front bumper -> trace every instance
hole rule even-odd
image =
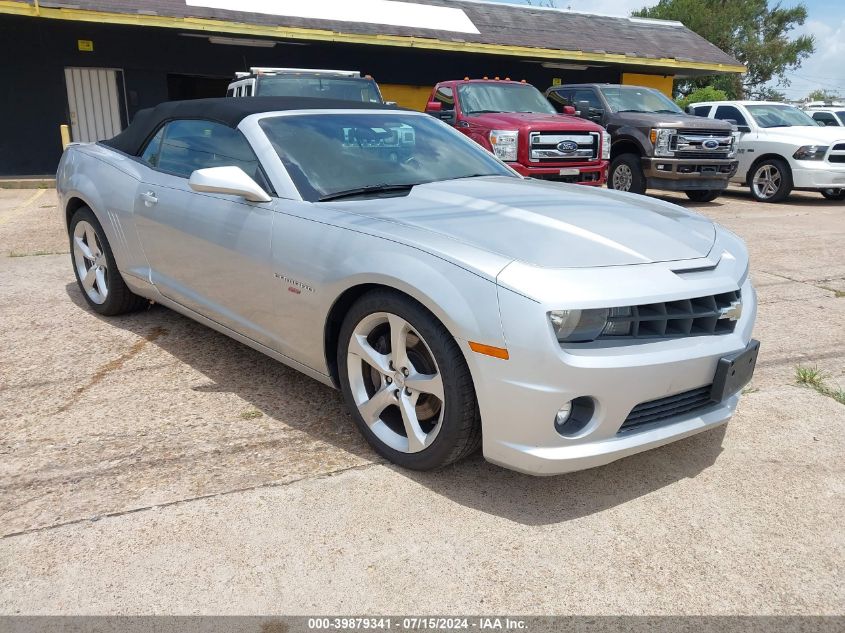
[[[600,163],[578,164],[551,167],[545,166],[541,167],[529,166],[518,163],[508,163],[508,165],[518,172],[521,176],[554,181],[597,186],[601,186],[607,182],[608,161],[601,161]]]
[[[832,163],[825,161],[795,161],[792,170],[793,184],[796,189],[805,189],[818,190],[832,188],[845,188],[845,163]]]
[[[729,180],[736,173],[738,166],[738,160],[730,159],[690,159],[656,158],[643,157],[642,162],[642,168],[647,180],[648,188],[679,191],[684,190],[722,190],[727,188]]]
[[[622,341],[560,348],[546,318],[549,307],[502,288],[499,293],[502,322],[510,357],[507,361],[469,353],[482,419],[484,457],[489,461],[527,474],[550,475],[595,467],[705,430],[729,421],[740,397],[735,394],[718,403],[707,404],[692,411],[619,433],[622,425],[635,406],[712,384],[721,357],[746,349],[749,342],[756,313],[756,296],[750,281],[742,283],[743,313],[733,333],[652,341]],[[592,397],[596,409],[585,427],[571,436],[560,435],[554,425],[555,414],[564,404],[578,397]],[[693,290],[689,297],[736,290],[734,270],[715,275],[708,291]],[[618,305],[638,304],[638,299],[633,298]],[[594,273],[598,276],[614,274],[607,270]],[[595,278],[600,287],[614,287]]]

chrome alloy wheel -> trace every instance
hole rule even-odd
[[[765,164],[758,169],[752,180],[752,186],[756,195],[761,199],[768,199],[776,195],[780,188],[782,183],[782,175],[778,169],[773,164]]]
[[[367,316],[358,323],[353,332],[348,347],[347,363],[349,383],[353,398],[364,421],[379,440],[394,450],[406,453],[417,453],[431,445],[442,427],[444,411],[444,386],[439,369],[429,346],[407,321],[398,316],[385,312],[378,312]]]
[[[108,298],[108,268],[106,256],[97,237],[94,227],[88,221],[82,220],[75,225],[73,236],[73,256],[78,276],[85,291],[91,301],[97,304],[103,304]]]
[[[633,174],[630,167],[625,164],[620,164],[614,171],[612,179],[612,188],[621,191],[630,191],[633,183]]]

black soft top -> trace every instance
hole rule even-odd
[[[395,105],[301,97],[224,97],[179,101],[164,102],[152,108],[138,111],[130,125],[118,135],[101,143],[129,155],[139,155],[148,140],[159,128],[165,122],[176,119],[199,119],[215,121],[230,127],[234,128],[245,118],[253,114],[266,112],[296,110],[359,109],[376,109],[399,110]]]

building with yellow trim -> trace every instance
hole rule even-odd
[[[59,127],[69,124],[77,141],[104,138],[127,124],[138,110],[166,100],[223,95],[233,73],[255,66],[353,69],[375,76],[386,99],[421,110],[434,82],[468,76],[525,79],[542,90],[557,83],[602,82],[647,85],[671,94],[673,78],[720,73],[738,73],[746,70],[740,63],[678,22],[601,16],[554,9],[465,0],[154,0],[139,2],[108,0],[36,1],[0,0],[0,37],[8,98],[0,104],[6,131],[0,138],[0,175],[33,175],[53,172],[61,152]]]

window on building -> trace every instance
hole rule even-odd
[[[722,106],[718,106],[715,113],[714,118],[722,120],[734,120],[737,125],[747,125],[747,121],[737,107],[724,105]]]

